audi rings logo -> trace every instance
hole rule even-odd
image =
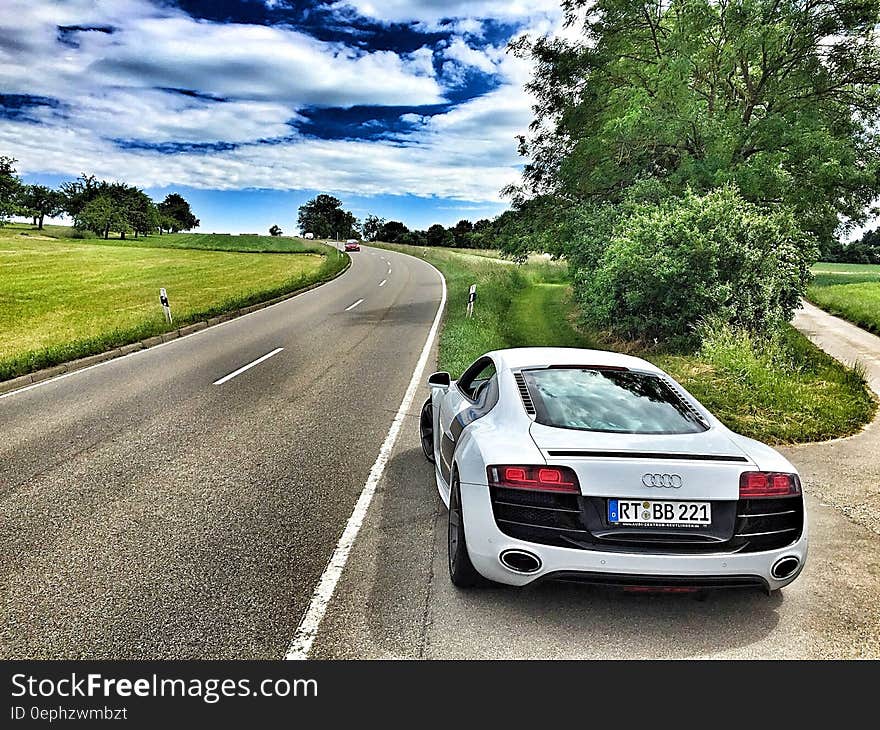
[[[681,487],[683,483],[681,476],[677,474],[671,474],[649,473],[642,476],[642,484],[647,487],[660,488],[670,488],[677,489]]]

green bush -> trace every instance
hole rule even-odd
[[[610,227],[611,235],[600,257],[572,258],[575,292],[588,323],[622,337],[666,341],[697,339],[695,328],[708,316],[759,333],[790,319],[810,279],[810,266],[816,255],[814,240],[800,230],[792,214],[782,207],[767,208],[745,201],[734,188],[725,187],[701,196],[688,192],[684,196],[632,203],[624,206]]]

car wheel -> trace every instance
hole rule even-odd
[[[472,588],[485,584],[485,580],[475,569],[469,557],[465,536],[459,481],[457,475],[453,477],[448,516],[448,563],[451,582],[458,588]]]
[[[425,457],[428,461],[433,463],[435,461],[434,450],[434,432],[433,409],[432,401],[429,397],[425,402],[422,407],[420,415],[420,439],[423,452]]]

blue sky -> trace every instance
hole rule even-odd
[[[560,31],[558,0],[67,0],[5,0],[0,23],[0,153],[15,157],[26,180],[53,184],[85,172],[138,185],[157,198],[174,189],[190,199],[205,231],[259,232],[276,223],[293,232],[297,206],[318,192],[332,192],[361,219],[370,212],[415,227],[495,216],[507,206],[498,191],[519,176],[516,136],[527,131],[531,101],[521,88],[529,76],[529,65],[505,52],[507,42],[522,33],[545,34]]]

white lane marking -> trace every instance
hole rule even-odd
[[[378,286],[380,287],[384,286],[387,281],[387,279],[383,279],[379,284]]]
[[[356,307],[365,300],[361,298],[346,308],[345,309],[344,311],[349,311]]]
[[[284,659],[291,660],[307,660],[321,623],[346,564],[348,557],[362,525],[386,465],[391,455],[405,417],[409,410],[420,382],[438,330],[447,297],[446,282],[441,272],[432,266],[441,279],[442,293],[440,304],[406,392],[352,513],[313,594],[308,608],[295,633]]]
[[[25,392],[111,363],[123,361],[130,357],[154,351],[164,347],[207,332],[215,332],[220,327],[238,322],[246,318],[289,302],[296,297],[309,294],[310,292],[320,290],[324,285],[322,285],[313,289],[299,292],[279,302],[243,315],[233,317],[229,319],[153,346],[144,348],[116,357],[105,360],[83,368],[79,368],[57,376],[15,389],[0,395],[0,400],[18,395]],[[347,273],[348,269],[336,277],[340,278]],[[333,283],[337,279],[332,279],[325,284]]]
[[[279,347],[240,368],[219,379],[212,384],[216,385],[221,385],[250,369],[279,353],[285,348]]]

